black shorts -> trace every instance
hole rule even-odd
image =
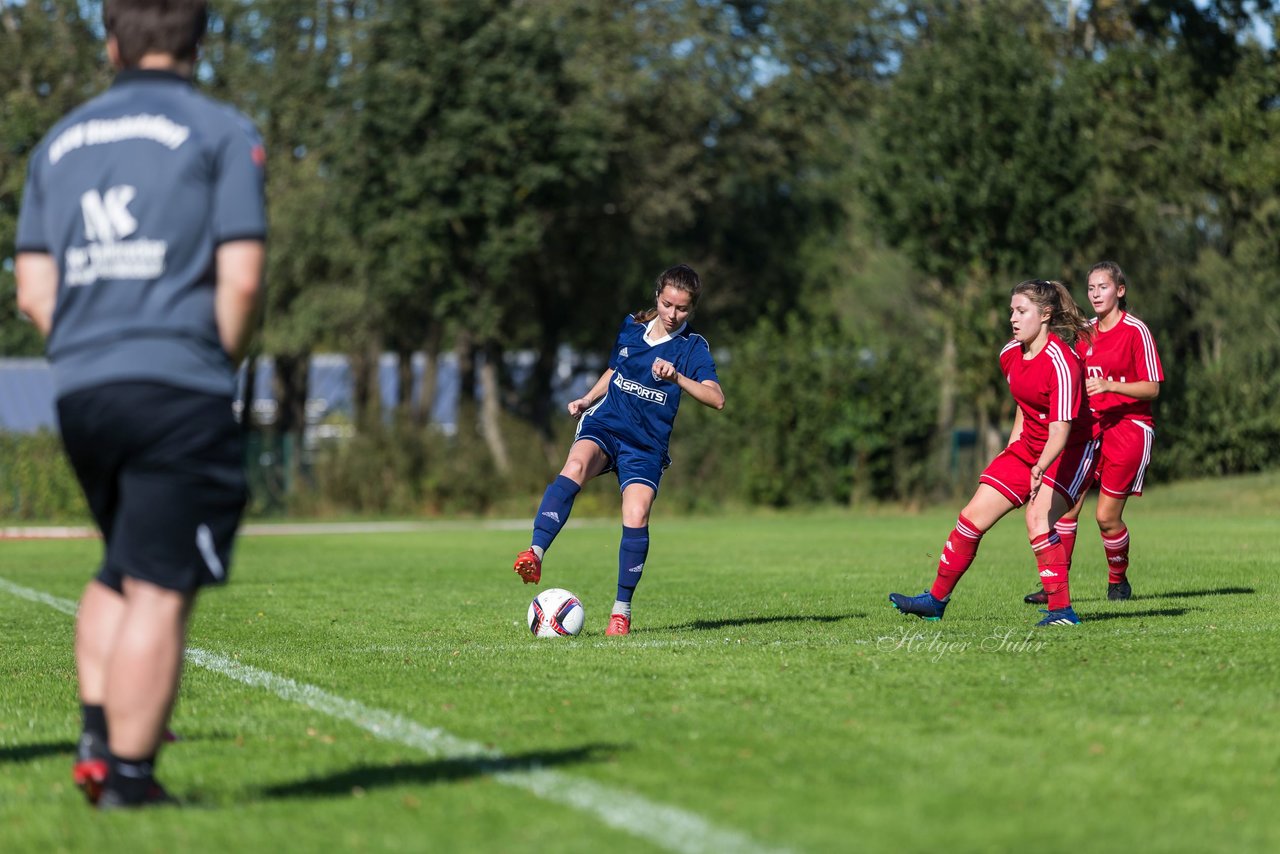
[[[71,393],[58,400],[57,409],[64,446],[105,542],[105,554],[97,579],[119,592],[125,575],[169,589],[188,593],[205,584],[226,582],[234,539],[247,498],[241,431],[233,416],[231,399],[154,383],[131,382],[106,385]]]

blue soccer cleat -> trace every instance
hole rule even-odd
[[[1062,609],[1050,610],[1041,609],[1041,613],[1047,614],[1044,618],[1035,625],[1038,627],[1044,627],[1064,625],[1070,626],[1079,624],[1081,621],[1070,605]]]
[[[908,596],[904,594],[894,593],[889,594],[889,600],[896,609],[903,613],[917,616],[929,621],[938,621],[942,618],[950,597],[940,600],[934,597],[928,590],[917,596]]]

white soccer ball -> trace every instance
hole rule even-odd
[[[528,611],[527,624],[534,637],[576,636],[580,632],[584,622],[584,611],[579,599],[568,590],[552,588],[541,592],[531,601]]]

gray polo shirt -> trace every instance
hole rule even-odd
[[[59,397],[80,389],[121,381],[150,381],[229,397],[234,391],[234,366],[219,342],[214,309],[216,248],[226,241],[266,238],[263,181],[264,150],[253,124],[235,110],[196,91],[186,79],[168,72],[130,69],[120,73],[110,89],[69,113],[48,133],[31,156],[17,232],[16,251],[48,253],[56,260],[59,273],[57,300],[47,348]]]

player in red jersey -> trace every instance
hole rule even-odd
[[[1127,312],[1126,279],[1118,264],[1106,260],[1092,266],[1088,278],[1088,297],[1095,310],[1093,338],[1077,343],[1077,351],[1085,361],[1087,402],[1092,414],[1094,436],[1099,442],[1097,478],[1099,493],[1096,516],[1108,564],[1108,600],[1128,600],[1133,594],[1127,575],[1129,560],[1129,533],[1122,516],[1129,495],[1141,495],[1154,441],[1151,401],[1157,398],[1163,373],[1153,335],[1144,323]],[[1074,546],[1078,518],[1084,501],[1083,495],[1055,526],[1070,559]],[[1048,599],[1042,589],[1024,598],[1029,603],[1043,603]]]
[[[945,543],[932,587],[918,596],[891,593],[890,602],[901,611],[930,620],[941,619],[956,584],[974,560],[983,534],[1010,511],[1025,504],[1028,535],[1048,598],[1048,611],[1039,626],[1072,625],[1080,622],[1071,605],[1068,584],[1069,561],[1053,526],[1082,495],[1093,469],[1094,445],[1089,425],[1079,420],[1085,366],[1072,346],[1088,332],[1088,324],[1062,283],[1031,279],[1015,286],[1011,298],[1011,322],[1014,338],[1001,350],[1000,364],[1018,408],[1008,446],[989,463],[974,494]]]

